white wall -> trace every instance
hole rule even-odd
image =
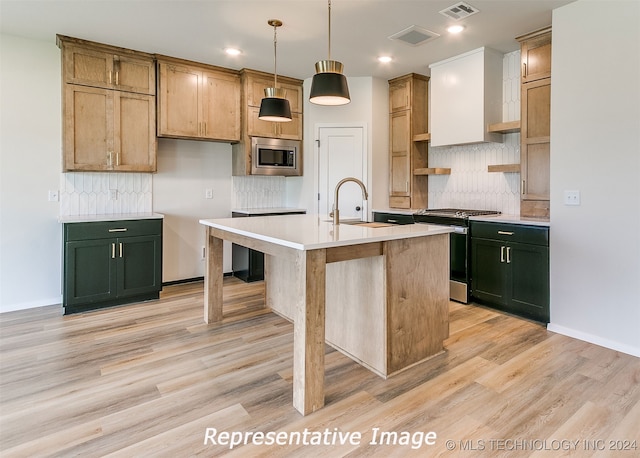
[[[367,126],[369,181],[367,188],[370,195],[369,209],[388,208],[388,83],[384,80],[367,77],[354,77],[348,79],[351,102],[347,105],[331,107],[314,105],[308,101],[311,83],[311,78],[304,80],[304,176],[287,178],[287,205],[304,208],[310,213],[317,212],[317,198],[313,186],[317,186],[318,172],[315,165],[318,152],[317,142],[317,124],[363,124]]]
[[[205,229],[197,222],[201,219],[230,217],[232,180],[231,175],[231,144],[221,143],[166,139],[158,139],[158,171],[153,177],[153,210],[165,215],[163,227],[163,281],[168,282],[204,276],[204,259],[202,259],[202,248],[205,243]],[[224,262],[224,272],[231,272],[231,259],[230,244],[225,243]],[[205,199],[205,189],[213,189],[213,199]]]
[[[60,182],[61,158],[61,83],[60,53],[53,39],[49,42],[36,41],[2,34],[0,38],[0,274],[0,312],[61,303],[61,227],[57,220],[59,203],[47,201],[48,190],[57,190]]]
[[[549,329],[632,354],[640,356],[640,41],[640,3],[634,1],[609,3],[582,0],[558,9],[553,12],[553,35],[551,121],[551,217],[550,244],[551,292],[551,322]],[[564,190],[580,190],[582,205],[573,207],[563,205]]]

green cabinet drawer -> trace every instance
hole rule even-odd
[[[546,246],[549,246],[549,228],[545,227],[514,224],[472,221],[470,227],[472,237],[503,241],[508,242],[521,243]]]
[[[162,235],[162,219],[145,219],[141,220],[124,220],[95,222],[77,223],[68,223],[64,225],[64,241],[70,241],[88,240],[119,237],[129,237],[147,235]]]

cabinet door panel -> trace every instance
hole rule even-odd
[[[65,46],[64,51],[64,82],[76,84],[88,85],[106,88],[111,87],[111,82],[113,78],[113,56],[102,51],[73,46]]]
[[[105,89],[66,84],[65,88],[64,127],[64,170],[108,170],[107,156],[108,152],[113,150],[113,133],[114,129],[113,118],[113,92]]]
[[[201,85],[201,72],[186,67],[160,63],[159,68],[160,75],[159,100],[159,120],[158,135],[186,137],[197,137],[199,133],[199,104]]]
[[[407,79],[406,80],[393,83],[389,87],[390,112],[394,112],[407,110],[411,108],[410,98],[411,88],[411,81]]]
[[[411,142],[410,135],[410,112],[406,111],[391,114],[391,128],[390,151],[391,157],[390,196],[403,196],[405,197],[410,196],[410,174],[411,170],[410,155]]]
[[[512,295],[512,302],[514,310],[532,318],[548,322],[549,318],[549,251],[548,247],[516,243],[509,245],[510,252],[509,257],[511,269]]]
[[[113,56],[114,60],[114,69],[115,71],[114,84],[117,89],[124,91],[128,91],[151,95],[155,95],[155,69],[153,60],[142,60],[120,55],[121,56]]]
[[[551,55],[552,51],[551,38],[550,32],[537,37],[523,42],[521,49],[521,55],[522,67],[521,72],[522,76],[521,81],[525,83],[552,76],[551,75]]]
[[[117,240],[118,270],[118,296],[124,296],[137,295],[161,290],[161,250],[161,236],[140,236],[121,238]]]
[[[302,140],[302,114],[294,112],[292,112],[292,121],[288,122],[278,123],[278,127],[279,132],[278,137],[283,139],[298,140]]]
[[[203,137],[220,140],[240,141],[240,76],[210,73],[205,72],[203,75],[203,97],[202,101],[203,105],[202,109],[203,115]]]
[[[155,106],[154,98],[150,96],[131,93],[117,93],[115,101],[115,142],[116,162],[113,169],[124,171],[152,172],[156,170]]]
[[[506,248],[501,241],[472,238],[472,295],[479,299],[488,301],[495,304],[506,305],[508,300],[507,281],[507,277],[505,269],[506,263]]]
[[[550,143],[542,143],[526,144],[523,145],[521,164],[521,170],[524,189],[522,199],[525,200],[549,200],[550,196]]]
[[[268,137],[277,137],[276,123],[268,121],[265,121],[258,119],[259,111],[259,107],[255,107],[249,106],[247,114],[247,128],[249,136]]]
[[[64,305],[87,304],[108,300],[116,296],[116,265],[112,260],[115,239],[102,239],[85,241],[67,242],[65,252],[65,282]]]
[[[524,131],[524,137],[529,138],[550,137],[550,101],[551,89],[550,80],[544,80],[534,83],[523,85],[522,90],[522,104],[523,118],[522,120],[521,135]]]

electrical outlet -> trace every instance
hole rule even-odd
[[[205,198],[208,199],[212,199],[213,197],[213,189],[209,188],[205,189]]]
[[[110,200],[117,200],[118,196],[118,190],[116,189],[111,189],[110,188],[109,193]]]
[[[57,202],[59,199],[59,194],[58,190],[49,190],[48,193],[48,201],[53,202]]]
[[[564,204],[567,205],[576,206],[580,205],[580,191],[576,190],[568,191],[570,190],[565,190],[564,193]]]

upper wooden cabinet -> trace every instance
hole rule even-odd
[[[155,67],[152,55],[63,36],[57,36],[57,42],[62,51],[63,91],[62,105],[63,117],[63,171],[114,171],[155,172],[157,144],[155,132],[156,117],[155,82]]]
[[[428,145],[426,141],[415,141],[416,136],[427,133],[428,127],[427,111],[428,107],[428,77],[416,74],[410,74],[405,76],[389,80],[390,141],[389,145],[390,153],[390,177],[389,206],[393,208],[427,208],[427,176],[414,173],[420,169],[428,168]]]
[[[249,69],[242,69],[240,73],[242,92],[241,110],[242,116],[240,142],[233,145],[233,165],[232,172],[234,176],[251,175],[251,137],[258,137],[275,138],[291,140],[303,140],[303,81],[285,76],[278,76],[278,86],[286,90],[285,98],[289,101],[293,120],[289,122],[271,122],[258,119],[261,102],[264,97],[264,88],[274,87],[274,75]]]
[[[241,94],[240,77],[236,71],[165,57],[158,57],[158,137],[186,138],[204,140],[236,142],[240,140],[240,108]]]
[[[551,94],[551,28],[546,28],[518,38],[521,43],[522,68],[521,101],[521,133],[520,137],[521,147],[521,216],[534,217],[550,217],[550,116]]]
[[[64,94],[64,122],[63,159],[65,171],[116,171],[151,172],[156,170],[155,111],[155,101],[152,96],[78,85],[66,84]]]
[[[63,50],[63,82],[68,83],[151,95],[155,95],[155,86],[156,76],[153,56],[149,54],[58,35],[57,37],[58,45]]]
[[[552,49],[551,38],[551,28],[548,27],[532,33],[516,38],[521,44],[521,79],[522,83],[527,83],[551,76],[551,53]]]
[[[254,136],[295,140],[302,140],[302,132],[303,90],[301,81],[290,78],[278,76],[278,86],[286,90],[285,97],[289,101],[292,115],[292,122],[273,122],[258,120],[259,108],[264,97],[264,89],[274,86],[274,75],[247,69],[241,70],[243,91],[245,99],[243,104],[246,134],[250,137]]]

